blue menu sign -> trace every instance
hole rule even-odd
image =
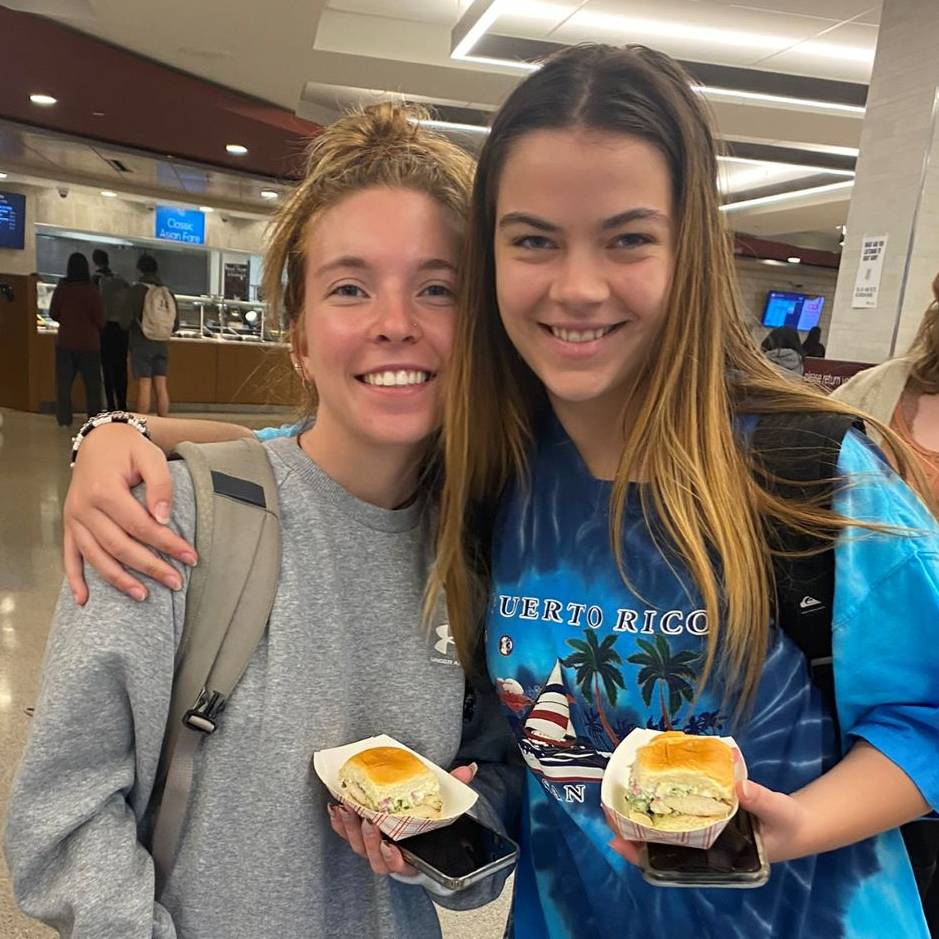
[[[157,206],[155,223],[156,227],[155,238],[195,245],[203,245],[205,238],[205,213],[195,210],[186,210],[163,206]]]
[[[26,207],[25,196],[21,194],[8,192],[0,192],[0,249],[6,249],[23,250],[25,243],[25,223]]]

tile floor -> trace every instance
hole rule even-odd
[[[67,454],[70,444],[69,433],[56,427],[54,418],[0,409],[0,633],[0,832],[11,781],[30,725],[27,710],[33,703],[50,620],[61,581],[61,508],[68,482]],[[441,911],[445,939],[497,939],[503,935],[509,892],[508,886],[501,899],[485,909],[459,914]],[[0,856],[0,936],[4,939],[47,939],[55,934],[19,913],[12,898],[5,864]],[[243,416],[227,414],[215,416],[259,428],[267,423],[262,414]]]

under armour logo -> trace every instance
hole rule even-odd
[[[436,627],[436,634],[439,638],[439,641],[435,643],[434,647],[437,652],[442,655],[448,655],[449,646],[455,646],[455,641],[452,636],[449,624],[445,623]]]
[[[807,595],[800,600],[800,608],[804,611],[824,605],[820,601]]]

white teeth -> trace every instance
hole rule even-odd
[[[371,385],[390,387],[394,386],[403,387],[425,383],[430,380],[431,376],[430,372],[398,370],[370,373],[363,376],[364,382]]]
[[[577,343],[584,343],[594,341],[601,338],[610,333],[615,327],[611,326],[588,330],[570,330],[553,326],[549,327],[554,336],[566,342]]]

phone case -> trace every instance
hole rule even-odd
[[[405,843],[399,843],[397,846],[407,862],[439,884],[451,890],[458,891],[466,889],[502,870],[514,866],[517,860],[518,852],[517,845],[514,852],[483,867],[463,877],[457,878],[450,877],[420,858],[408,851]]]
[[[732,872],[720,874],[711,872],[691,873],[656,869],[648,866],[648,848],[641,853],[640,869],[645,880],[655,886],[667,887],[722,888],[744,889],[761,887],[768,882],[770,875],[770,866],[766,858],[764,847],[758,825],[754,824],[752,830],[759,866],[757,870],[744,872]]]

